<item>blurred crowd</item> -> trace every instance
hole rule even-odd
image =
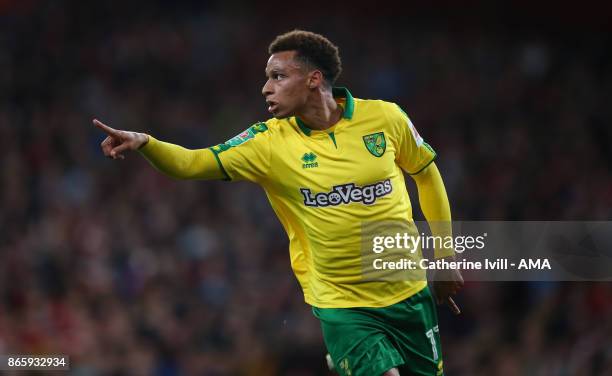
[[[320,327],[307,306],[290,268],[287,238],[258,186],[247,183],[174,181],[158,173],[135,153],[120,162],[104,159],[98,147],[104,136],[90,125],[94,116],[113,127],[151,133],[160,139],[196,149],[227,140],[251,124],[268,118],[261,93],[268,43],[281,32],[300,27],[323,33],[340,46],[344,69],[338,83],[360,98],[378,98],[397,102],[408,112],[421,134],[435,148],[456,220],[610,220],[612,216],[612,106],[612,40],[609,33],[576,30],[518,31],[508,28],[479,29],[472,23],[462,31],[435,18],[418,19],[405,14],[361,13],[330,4],[325,17],[315,17],[305,9],[248,4],[188,2],[179,6],[167,1],[140,2],[0,1],[0,297],[0,354],[68,354],[74,375],[254,375],[327,375]],[[532,282],[528,283],[468,282],[458,301],[464,313],[454,318],[444,306],[439,308],[445,367],[447,375],[603,375],[612,370],[612,284],[608,282]],[[418,200],[410,182],[412,201]]]

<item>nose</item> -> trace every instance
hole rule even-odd
[[[273,93],[272,86],[270,82],[270,80],[267,80],[262,89],[262,95],[265,97]]]

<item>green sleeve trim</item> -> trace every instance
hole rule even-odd
[[[410,175],[416,175],[423,171],[425,169],[437,158],[437,155],[434,151],[434,155],[432,159],[419,170],[417,172],[413,173],[407,173]]]
[[[231,181],[231,178],[226,171],[223,165],[218,156],[218,154],[211,146],[209,149],[213,154],[221,171],[225,176],[225,178],[221,180],[227,181]]]
[[[426,142],[423,142],[423,145],[435,155],[437,154],[433,148]]]

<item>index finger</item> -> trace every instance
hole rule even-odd
[[[100,129],[110,136],[115,136],[117,133],[118,132],[114,129],[108,126],[96,119],[95,120],[94,118],[93,123],[96,127]]]

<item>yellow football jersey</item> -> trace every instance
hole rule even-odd
[[[365,100],[354,98],[346,88],[333,88],[333,95],[344,110],[343,118],[332,127],[324,131],[312,130],[298,118],[272,119],[254,125],[225,143],[211,148],[228,179],[253,181],[261,185],[289,237],[291,265],[303,290],[306,303],[320,308],[381,307],[391,305],[408,297],[425,287],[426,281],[368,281],[363,278],[361,260],[361,225],[367,221],[412,221],[412,210],[402,170],[410,174],[418,173],[432,162],[437,154],[419,135],[406,114],[395,104],[379,100]]]

